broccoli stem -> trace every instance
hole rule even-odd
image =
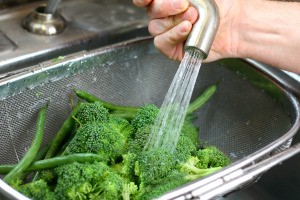
[[[101,156],[96,154],[86,153],[81,153],[77,154],[73,154],[65,156],[61,156],[47,159],[41,160],[34,162],[24,170],[28,172],[53,168],[63,165],[68,164],[75,162],[85,163],[86,162],[104,161],[105,159]],[[8,164],[6,165],[0,165],[0,174],[4,174],[8,173],[13,170],[13,169],[17,166],[13,164]]]
[[[53,139],[50,147],[45,157],[46,158],[52,158],[56,154],[59,149],[60,146],[70,132],[72,132],[72,130],[75,124],[75,119],[74,121],[73,116],[75,116],[79,110],[81,105],[80,103],[80,101],[72,111],[58,132]]]
[[[36,130],[33,141],[31,145],[26,153],[19,163],[3,178],[3,182],[4,181],[9,184],[21,174],[30,165],[37,155],[41,145],[44,134],[44,129],[46,114],[48,103],[47,105],[41,108],[38,114],[37,122],[36,126]]]
[[[217,86],[218,85],[214,84],[210,86],[209,86],[198,98],[191,103],[189,105],[187,112],[187,114],[191,114],[192,113],[203,106],[212,96],[216,91],[217,90]]]
[[[222,168],[223,167],[217,167],[202,169],[198,168],[194,166],[191,166],[190,164],[189,169],[193,174],[198,175],[205,175],[205,174],[213,172]]]
[[[196,180],[196,179],[204,177],[209,175],[215,172],[220,170],[221,169],[223,168],[221,167],[212,167],[214,168],[200,169],[199,169],[195,171],[197,173],[193,174],[190,174],[185,176],[185,179],[188,180]]]
[[[125,111],[129,112],[136,113],[138,112],[140,108],[139,107],[135,107],[123,106],[117,105],[104,101],[89,93],[85,91],[77,89],[74,90],[74,91],[77,96],[82,99],[84,99],[88,102],[92,103],[98,101],[102,103],[104,107],[110,110],[110,111],[114,111],[116,110],[121,111]]]

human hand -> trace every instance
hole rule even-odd
[[[198,18],[198,14],[195,8],[190,5],[188,0],[133,0],[133,2],[136,6],[143,7],[147,7],[147,14],[150,19],[148,27],[150,33],[154,38],[154,45],[165,55],[172,59],[180,61],[183,57],[184,53],[184,44],[192,28],[192,26]],[[227,57],[238,57],[239,55],[238,45],[239,41],[239,27],[240,1],[232,0],[215,0],[215,1],[219,8],[220,20],[220,24],[216,35],[207,59],[205,60],[208,62]],[[201,13],[199,13],[199,17],[201,17]]]
[[[223,58],[229,57],[250,58],[273,66],[300,74],[300,58],[297,53],[300,52],[300,11],[300,3],[298,2],[247,0],[215,0],[219,9],[220,23],[210,51],[207,58],[204,62],[208,62]],[[134,4],[141,7],[147,7],[147,13],[150,19],[149,26],[149,31],[154,37],[154,44],[161,52],[170,58],[180,61],[183,57],[184,53],[184,43],[192,29],[192,25],[198,17],[198,13],[194,8],[190,6],[188,0],[133,0]],[[201,12],[199,16],[201,19]]]

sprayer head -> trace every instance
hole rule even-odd
[[[203,55],[204,60],[207,56],[211,47],[219,25],[219,17],[218,8],[214,1],[215,0],[190,0],[190,2],[197,10],[200,16],[199,17],[195,23],[191,32],[187,40],[185,45],[185,49],[192,48],[197,48]]]

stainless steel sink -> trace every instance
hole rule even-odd
[[[239,191],[232,193],[227,196],[223,198],[217,200],[261,200],[259,199],[268,200],[298,200],[300,197],[300,193],[299,189],[300,183],[300,175],[299,171],[300,167],[300,156],[299,154],[286,161],[281,164],[274,167],[264,174],[261,177],[258,181],[249,187]],[[300,134],[298,133],[294,139],[294,144],[299,143],[300,141]]]
[[[59,11],[67,22],[67,28],[60,34],[52,36],[46,36],[30,33],[21,26],[22,21],[26,16],[34,11],[38,7],[44,4],[44,2],[40,2],[29,4],[11,9],[0,11],[0,75],[9,72],[21,69],[28,66],[34,65],[43,61],[51,59],[79,51],[88,50],[129,39],[139,36],[148,35],[147,26],[147,20],[143,9],[140,9],[134,6],[131,1],[107,0],[96,1],[94,0],[80,0],[74,1],[70,0],[66,0],[61,3]]]

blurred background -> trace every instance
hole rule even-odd
[[[24,4],[37,1],[38,0],[1,0],[0,3],[0,9],[9,8],[11,8],[15,6],[19,6]]]

